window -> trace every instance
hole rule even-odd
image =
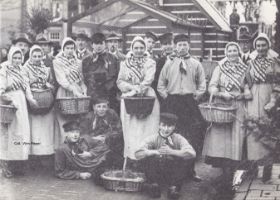
[[[53,40],[59,40],[60,38],[60,33],[58,32],[54,32],[50,33],[50,39]]]

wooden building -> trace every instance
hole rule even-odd
[[[168,32],[173,32],[175,35],[181,33],[188,34],[190,38],[191,49],[191,53],[198,58],[206,59],[210,53],[214,60],[218,60],[224,57],[224,48],[230,37],[231,31],[229,24],[214,6],[206,0],[152,0],[148,1],[132,0],[108,0],[100,3],[94,7],[89,9],[85,8],[83,12],[71,17],[67,21],[68,27],[68,31],[75,32],[79,29],[86,31],[89,35],[101,31],[107,34],[115,32],[121,36],[124,42],[123,47],[124,52],[128,52],[132,39],[137,35],[143,36],[146,31],[151,31],[158,35]],[[159,52],[159,45],[157,45],[155,50]]]

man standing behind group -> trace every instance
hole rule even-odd
[[[146,44],[147,50],[150,55],[150,57],[154,60],[158,59],[157,58],[157,57],[154,53],[155,42],[158,40],[157,36],[152,32],[146,32],[145,35],[144,40]]]
[[[198,153],[202,142],[202,131],[199,129],[202,127],[203,121],[201,114],[198,108],[197,101],[206,91],[206,83],[204,70],[200,62],[192,57],[189,52],[190,49],[187,35],[181,34],[174,37],[174,43],[176,47],[176,55],[173,55],[171,59],[166,62],[160,74],[157,88],[159,93],[164,100],[163,105],[166,111],[174,114],[178,116],[178,126],[179,131],[184,137],[188,139]],[[196,181],[196,176],[194,171],[194,177]]]
[[[118,74],[119,64],[116,57],[110,53],[106,52],[105,45],[105,38],[104,34],[100,33],[96,33],[91,37],[92,41],[93,55],[87,57],[83,60],[82,65],[84,80],[88,90],[87,89],[88,94],[94,102],[99,97],[106,97],[109,99],[110,107],[117,111],[119,106],[119,103],[116,98],[117,90],[116,82]]]
[[[119,45],[122,41],[123,40],[114,33],[113,33],[109,35],[106,40],[108,51],[110,53],[116,56],[119,62],[124,61],[126,56],[121,52],[119,50]]]
[[[74,38],[76,43],[77,48],[76,51],[77,58],[81,61],[86,57],[90,55],[91,54],[87,47],[87,42],[90,41],[90,40],[86,33],[81,31],[82,32],[80,32],[76,34],[75,34]]]
[[[238,43],[240,46],[242,51],[241,56],[241,58],[244,64],[248,64],[251,59],[251,55],[250,57],[252,45],[251,42],[252,44],[252,39],[250,35],[248,34],[250,33],[243,33],[245,34],[241,34],[238,39]]]
[[[158,40],[160,41],[161,47],[161,53],[160,57],[156,60],[156,69],[154,81],[153,80],[152,86],[156,92],[159,99],[160,103],[162,103],[162,99],[160,95],[158,94],[157,89],[158,81],[160,74],[160,73],[168,58],[171,53],[172,55],[173,49],[173,34],[171,33],[166,33],[160,36],[159,36]]]

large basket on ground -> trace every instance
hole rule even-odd
[[[0,123],[3,123],[8,124],[12,122],[15,116],[17,109],[17,108],[11,105],[0,105]]]
[[[141,190],[142,189],[142,185],[145,180],[145,177],[143,173],[140,173],[128,171],[123,172],[122,170],[114,170],[116,171],[112,171],[104,172],[101,176],[101,177],[103,181],[104,188],[108,190],[119,191],[136,192]]]
[[[133,115],[142,115],[140,114],[148,115],[152,113],[153,108],[155,100],[155,97],[143,96],[145,97],[124,97],[124,102],[127,113]]]
[[[237,105],[218,103],[203,103],[199,105],[199,110],[200,108],[201,113],[205,120],[209,122],[220,123],[231,123],[235,120],[235,116],[237,108]]]
[[[69,115],[82,114],[89,112],[90,106],[90,97],[78,97],[80,98],[72,97],[63,97],[65,98],[60,98],[56,99],[57,106],[61,113],[61,114],[65,115]]]
[[[31,112],[31,113],[36,114],[43,114],[48,112],[53,106],[54,101],[54,97],[51,89],[46,89],[42,90],[32,90],[32,93],[34,98],[37,102],[38,103],[38,107],[34,107],[33,105],[29,104],[29,108]]]

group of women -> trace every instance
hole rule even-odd
[[[54,107],[43,113],[34,113],[28,111],[31,107],[35,108],[38,107],[38,103],[34,98],[32,91],[49,89],[57,97],[75,97],[86,96],[86,88],[83,82],[83,77],[81,71],[81,67],[75,55],[75,41],[70,38],[66,38],[62,45],[62,51],[57,55],[53,61],[55,74],[51,74],[51,67],[46,67],[43,61],[44,53],[41,47],[37,45],[33,45],[29,52],[29,59],[22,65],[24,56],[20,48],[12,46],[8,55],[8,60],[1,64],[0,75],[0,83],[1,105],[11,105],[15,106],[17,110],[13,121],[9,124],[1,124],[0,147],[0,157],[3,173],[5,177],[11,177],[16,174],[23,174],[25,162],[21,162],[28,160],[29,155],[41,156],[54,154],[55,147],[64,142],[64,132],[62,127],[67,119],[54,109]],[[59,87],[55,89],[54,78],[58,81]]]
[[[253,45],[256,53],[247,64],[243,63],[239,55],[242,53],[238,44],[234,42],[229,42],[225,48],[225,53],[226,57],[220,61],[218,66],[214,69],[208,90],[215,102],[222,102],[237,106],[235,120],[231,125],[230,123],[220,124],[213,123],[205,136],[205,141],[203,151],[206,163],[210,164],[216,167],[222,168],[225,176],[230,178],[235,168],[237,168],[242,160],[259,160],[268,154],[268,150],[258,140],[256,135],[252,134],[247,135],[243,126],[245,117],[253,117],[257,119],[267,116],[267,111],[275,105],[278,91],[276,89],[280,83],[275,82],[278,70],[280,70],[279,59],[270,55],[270,50],[271,45],[269,38],[262,33],[254,40]]]
[[[7,61],[1,64],[0,75],[0,86],[1,104],[12,103],[17,109],[15,118],[10,125],[1,125],[0,142],[0,158],[3,171],[6,177],[10,177],[17,173],[22,173],[21,161],[28,160],[28,155],[50,155],[54,153],[54,148],[63,142],[65,135],[62,125],[72,118],[64,116],[52,108],[47,113],[34,115],[28,112],[28,105],[37,107],[31,91],[38,89],[49,89],[56,93],[56,98],[67,97],[81,97],[87,95],[87,89],[83,81],[83,76],[80,63],[75,54],[75,41],[70,38],[65,38],[62,43],[61,52],[53,59],[54,74],[51,73],[51,69],[45,66],[43,62],[43,50],[35,44],[30,50],[30,58],[22,67],[23,55],[20,49],[16,47],[11,47]],[[203,154],[206,158],[206,163],[223,168],[225,172],[242,159],[245,135],[242,125],[245,115],[251,115],[257,117],[266,116],[265,105],[275,102],[277,84],[266,75],[274,73],[280,69],[279,62],[269,54],[270,42],[266,35],[260,34],[254,41],[254,45],[257,55],[250,61],[248,65],[244,64],[240,58],[241,51],[239,45],[234,42],[229,42],[225,48],[225,57],[214,70],[208,89],[215,102],[227,102],[237,105],[238,109],[236,119],[233,124],[212,124],[211,129],[206,133]],[[126,60],[121,62],[120,71],[116,83],[123,96],[147,95],[156,97],[155,91],[151,87],[156,69],[156,63],[146,50],[146,45],[142,37],[135,37],[131,44],[131,49],[126,56]],[[135,158],[134,153],[142,139],[153,134],[157,134],[158,128],[160,107],[156,99],[152,112],[149,116],[136,116],[127,114],[126,107],[121,99],[121,115],[125,145],[124,156]],[[247,141],[247,151],[248,159],[255,160],[266,154],[266,150],[255,140],[254,136],[248,136]],[[58,90],[54,85],[54,77],[58,83]]]

